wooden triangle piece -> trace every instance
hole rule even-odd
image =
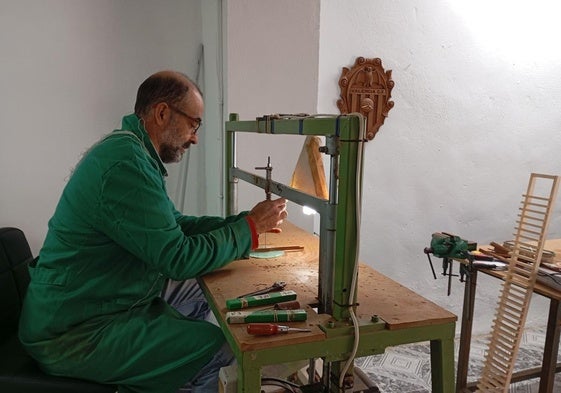
[[[316,136],[307,136],[292,176],[290,186],[301,191],[324,199],[328,199],[328,191],[322,158],[319,149],[322,140]]]

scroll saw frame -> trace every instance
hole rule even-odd
[[[357,274],[362,177],[362,158],[365,140],[365,130],[364,117],[359,114],[324,116],[289,115],[260,117],[255,120],[240,121],[238,114],[230,114],[229,120],[225,124],[226,138],[225,142],[226,148],[226,214],[230,215],[238,213],[237,193],[239,179],[265,190],[268,186],[270,192],[300,205],[313,208],[320,216],[319,243],[318,312],[330,314],[336,321],[348,321],[350,316],[349,307],[353,307],[356,296],[356,288],[353,292],[353,278]],[[321,148],[321,152],[330,156],[328,175],[329,191],[329,199],[322,199],[273,180],[269,182],[266,179],[238,167],[236,157],[236,135],[240,132],[277,135],[325,136],[326,145]]]
[[[221,276],[219,271],[202,278],[203,289],[212,298],[211,305],[238,360],[237,392],[260,392],[262,366],[309,359],[308,377],[312,378],[303,388],[313,388],[315,372],[315,359],[321,358],[323,370],[320,384],[321,392],[337,393],[354,391],[353,378],[350,372],[355,357],[384,353],[386,347],[430,340],[432,389],[436,393],[452,392],[454,384],[454,337],[456,316],[420,297],[424,311],[410,319],[400,311],[397,317],[393,311],[385,315],[399,319],[405,317],[404,323],[393,324],[384,320],[376,311],[378,306],[368,294],[359,298],[364,302],[357,306],[353,280],[357,278],[362,175],[362,158],[365,139],[363,135],[364,127],[362,115],[305,116],[285,115],[264,116],[256,120],[240,121],[236,114],[231,114],[225,125],[225,207],[229,215],[237,213],[237,188],[240,180],[266,190],[266,179],[237,167],[236,158],[236,136],[241,133],[313,135],[325,137],[325,146],[321,146],[322,152],[330,156],[329,176],[329,199],[319,198],[274,181],[270,181],[270,192],[296,203],[313,207],[320,215],[318,278],[318,315],[312,315],[315,324],[312,329],[321,330],[314,340],[291,341],[279,346],[273,345],[274,339],[269,342],[256,342],[237,327],[228,325],[224,318],[222,289],[225,281],[229,282],[229,275],[240,271],[251,275],[252,267],[241,261],[230,271]],[[396,308],[401,302],[399,296],[408,297],[415,294],[366,266],[361,266],[361,271],[367,274],[361,278],[362,288],[371,288],[379,279],[399,292],[397,300],[384,298],[380,304]],[[260,271],[266,270],[268,278],[274,277],[261,262],[254,266]],[[315,269],[314,262],[307,256],[302,262]],[[289,279],[291,270],[287,272],[282,265],[283,279]],[[311,299],[316,295],[307,287],[307,299]],[[307,239],[314,235],[303,233]]]

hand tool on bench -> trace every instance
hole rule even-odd
[[[311,329],[292,328],[288,326],[275,324],[261,323],[251,323],[247,325],[247,330],[248,334],[253,335],[273,335],[291,332],[311,332]]]
[[[302,308],[300,302],[296,300],[291,300],[293,301],[287,301],[276,303],[272,306],[263,308],[262,310],[295,310],[300,309]]]
[[[242,298],[252,296],[260,295],[283,290],[286,286],[286,282],[282,281],[276,281],[270,286],[266,288],[252,292],[238,296],[237,298]]]

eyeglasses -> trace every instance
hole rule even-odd
[[[184,116],[192,122],[196,124],[193,129],[193,132],[195,135],[202,124],[202,119],[198,118],[195,118],[189,115],[183,111],[173,105],[168,105],[171,110],[176,112]]]

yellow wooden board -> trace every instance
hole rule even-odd
[[[295,168],[290,185],[291,187],[301,191],[324,199],[328,199],[328,191],[322,158],[319,149],[322,140],[316,136],[307,136]]]

